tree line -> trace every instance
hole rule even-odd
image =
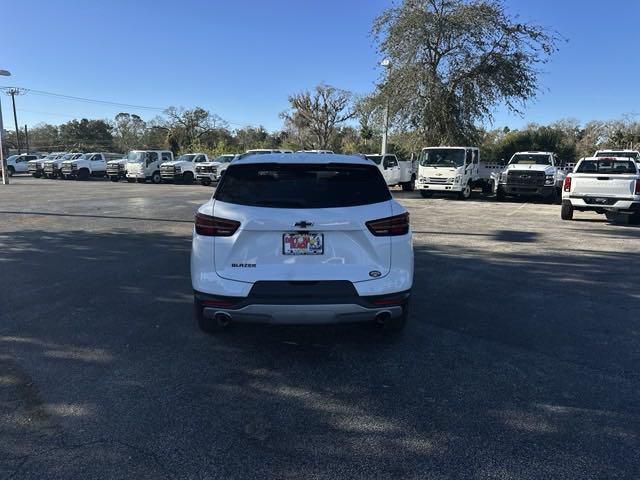
[[[425,146],[450,145],[479,145],[488,160],[506,160],[517,150],[551,150],[568,161],[591,153],[597,148],[624,147],[640,144],[640,123],[626,117],[614,121],[595,120],[584,124],[572,119],[560,120],[549,125],[530,125],[518,130],[485,128],[493,121],[492,113],[498,104],[522,115],[528,103],[540,93],[540,76],[542,69],[564,40],[559,34],[541,25],[526,22],[508,14],[501,0],[403,0],[382,12],[374,21],[371,32],[386,67],[373,91],[361,97],[339,88],[321,83],[311,90],[294,93],[288,97],[289,108],[280,114],[283,124],[279,131],[271,132],[260,126],[233,129],[219,116],[199,107],[189,109],[170,107],[161,115],[147,122],[133,113],[121,112],[112,120],[76,119],[58,126],[42,124],[32,128],[29,136],[32,148],[44,150],[115,150],[123,152],[136,148],[168,148],[177,153],[188,151],[203,151],[211,154],[239,152],[252,148],[325,149],[346,153],[379,151],[385,123],[389,126],[389,151],[408,157]],[[6,139],[8,145],[16,145],[15,133],[9,132]]]

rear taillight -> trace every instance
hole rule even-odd
[[[233,235],[237,231],[241,224],[237,221],[225,219],[207,215],[200,213],[196,213],[195,218],[195,230],[197,234],[205,236],[213,236],[228,237]]]
[[[566,177],[564,181],[563,188],[565,192],[570,192],[571,188],[571,177]]]
[[[640,179],[637,179],[635,183],[635,195],[640,195]]]
[[[394,216],[366,222],[366,226],[374,236],[396,236],[408,234],[410,225],[409,220],[409,212]]]

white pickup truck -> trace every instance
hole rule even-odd
[[[62,174],[65,179],[71,179],[86,180],[92,177],[105,177],[107,174],[107,162],[116,158],[120,158],[121,154],[93,152],[87,153],[75,159],[67,160],[63,161],[61,167]]]
[[[217,157],[212,161],[198,164],[195,168],[197,181],[204,186],[208,186],[215,182],[219,181],[220,177],[229,165],[233,159],[238,156],[234,154],[224,154]]]
[[[583,211],[593,211],[597,213],[606,215],[608,220],[613,220],[622,216],[630,223],[640,223],[640,172],[637,164],[631,157],[588,157],[580,160],[572,173],[566,176],[563,186],[562,196],[561,219],[566,220],[573,220],[574,210]]]
[[[113,160],[107,162],[107,175],[109,179],[113,182],[117,182],[122,179],[126,179],[126,169],[128,158],[126,157]]]
[[[84,153],[66,153],[68,154],[61,155],[49,160],[45,161],[43,166],[44,174],[47,178],[51,179],[60,178],[64,178],[61,169],[63,162],[71,160],[75,160],[81,157]]]
[[[52,152],[44,157],[28,161],[28,173],[37,178],[45,177],[44,166],[45,162],[56,159],[56,158],[65,156],[67,152]]]
[[[162,163],[173,161],[173,152],[165,150],[133,150],[127,155],[126,174],[126,178],[129,183],[144,183],[148,180],[155,184],[160,184],[162,180],[160,169]]]
[[[181,182],[185,184],[192,184],[196,176],[196,166],[210,162],[207,154],[201,153],[183,154],[173,161],[162,163],[160,166],[160,172],[163,182],[171,182],[176,183]]]
[[[28,154],[11,155],[6,159],[7,171],[10,177],[18,173],[28,173],[29,161],[36,160],[40,157],[38,155]]]
[[[401,186],[404,191],[411,191],[415,189],[416,173],[415,162],[411,161],[399,160],[396,155],[392,154],[377,155],[373,154],[364,155],[365,157],[375,163],[382,174],[388,186]]]
[[[554,203],[559,202],[561,195],[561,190],[566,173],[564,166],[553,152],[530,151],[516,153],[512,156],[505,169],[500,173],[496,191],[496,200],[505,201],[507,197],[539,197]]]
[[[464,200],[470,198],[473,188],[482,188],[483,193],[491,193],[493,189],[493,178],[497,169],[501,168],[498,164],[481,162],[479,147],[431,147],[423,148],[419,158],[418,179],[417,186],[423,198],[429,198],[435,193],[455,193],[459,198]]]

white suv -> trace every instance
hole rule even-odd
[[[393,199],[378,168],[369,161],[356,156],[304,154],[261,154],[236,159],[228,168],[211,200],[200,207],[196,214],[191,257],[191,274],[196,314],[200,328],[209,333],[220,331],[233,322],[250,322],[292,324],[311,324],[376,321],[392,332],[402,330],[407,320],[409,299],[413,281],[412,235],[407,211]]]

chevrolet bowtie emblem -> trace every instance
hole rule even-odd
[[[294,224],[294,226],[302,228],[306,228],[310,227],[314,225],[312,222],[303,221],[299,221]]]

